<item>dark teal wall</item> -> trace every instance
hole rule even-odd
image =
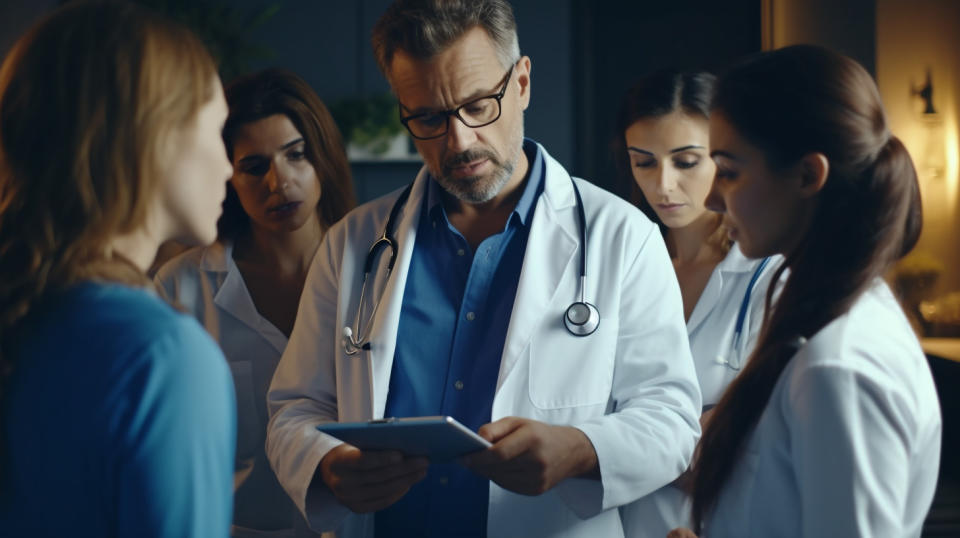
[[[616,183],[608,149],[617,102],[631,81],[647,71],[663,67],[720,67],[738,55],[758,50],[760,41],[760,0],[665,0],[659,1],[517,0],[513,1],[522,52],[532,59],[532,102],[526,114],[526,134],[539,141],[572,172],[613,190]],[[390,0],[281,0],[279,13],[247,36],[248,41],[272,48],[272,58],[250,62],[251,70],[273,65],[297,71],[329,102],[346,97],[388,91],[388,86],[374,64],[368,34]],[[367,200],[409,182],[419,167],[415,162],[354,163],[354,174],[359,200]],[[0,0],[0,52],[5,52],[14,39],[45,12],[59,4],[57,0]],[[270,3],[259,0],[196,0],[209,5],[227,5],[238,11],[255,11]]]

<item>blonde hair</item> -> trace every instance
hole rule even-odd
[[[199,109],[214,96],[216,65],[198,38],[187,29],[129,2],[76,2],[60,8],[30,30],[15,45],[0,69],[0,397],[3,393],[2,383],[12,370],[11,339],[16,327],[40,298],[79,281],[94,279],[146,285],[149,281],[138,268],[109,249],[114,238],[146,226],[148,206],[160,183],[159,165],[171,136],[194,121]]]

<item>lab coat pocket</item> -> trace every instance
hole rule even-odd
[[[577,336],[570,333],[558,315],[556,322],[536,335],[531,341],[529,363],[529,389],[531,404],[540,409],[556,409],[587,406],[607,405],[612,385],[619,323],[616,318],[603,317],[593,335]]]
[[[252,467],[255,457],[264,450],[265,431],[261,424],[257,411],[253,379],[253,365],[251,360],[229,362],[236,392],[237,410],[237,428],[236,471],[240,472]]]

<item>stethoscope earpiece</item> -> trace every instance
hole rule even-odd
[[[587,336],[595,332],[599,325],[600,319],[599,313],[596,307],[590,303],[582,302],[575,302],[568,307],[564,316],[564,323],[568,331],[572,334],[578,336]]]

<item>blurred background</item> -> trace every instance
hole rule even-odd
[[[952,458],[958,443],[960,408],[954,396],[960,378],[960,218],[958,117],[960,113],[960,1],[952,0],[592,0],[514,0],[522,53],[532,58],[532,99],[525,130],[573,173],[617,193],[623,192],[609,146],[620,97],[633,80],[650,71],[668,67],[719,71],[741,55],[797,43],[821,44],[853,57],[875,75],[887,110],[892,131],[904,141],[918,169],[924,206],[925,227],[917,248],[889,275],[929,355],[939,388],[945,417],[944,479],[925,536],[960,536],[958,465]],[[138,0],[185,22],[201,34],[221,63],[223,80],[269,66],[287,67],[304,77],[330,107],[349,145],[358,201],[364,202],[410,182],[421,164],[396,116],[396,104],[374,62],[369,41],[370,30],[390,0]],[[3,0],[0,10],[0,56],[4,56],[20,34],[62,0]]]

